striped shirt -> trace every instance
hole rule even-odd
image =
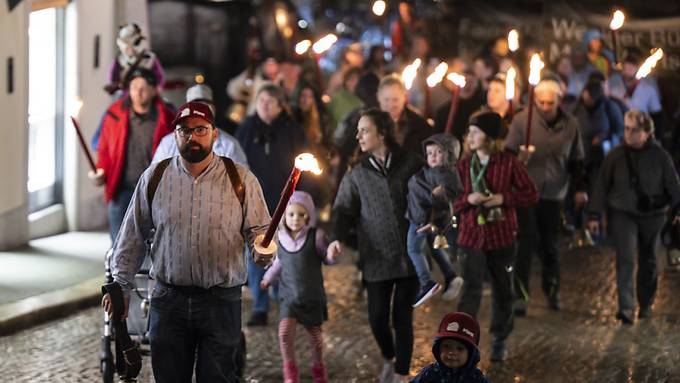
[[[502,209],[504,220],[497,222],[488,222],[482,226],[477,223],[477,217],[480,211],[479,207],[471,205],[467,200],[472,191],[472,184],[470,174],[471,156],[467,156],[458,162],[458,170],[465,191],[454,202],[454,211],[460,215],[460,220],[458,238],[458,245],[464,247],[480,251],[496,250],[509,246],[515,239],[518,227],[515,207],[535,204],[538,200],[538,190],[523,165],[511,154],[501,153],[490,156],[484,179],[489,190],[493,193],[503,195]]]
[[[216,155],[206,168],[196,179],[187,171],[179,157],[174,157],[165,171],[154,196],[150,215],[147,199],[147,187],[156,165],[150,166],[143,174],[138,183],[122,224],[120,232],[114,243],[111,267],[114,279],[127,289],[134,287],[134,277],[140,266],[145,254],[145,240],[154,239],[151,254],[152,266],[149,274],[155,279],[170,284],[182,286],[215,287],[233,287],[246,282],[246,259],[243,251],[246,239],[252,246],[254,238],[266,230],[270,218],[259,183],[253,174],[240,164],[235,164],[245,188],[245,200],[242,207],[235,194],[222,160]]]

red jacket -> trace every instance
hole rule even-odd
[[[515,239],[518,227],[515,206],[526,206],[536,203],[539,197],[537,188],[529,176],[524,166],[512,155],[505,153],[491,155],[485,175],[486,185],[493,194],[503,194],[503,205],[501,206],[505,219],[499,222],[488,222],[484,225],[478,225],[477,218],[480,208],[467,202],[468,195],[472,193],[472,184],[470,174],[470,168],[471,156],[469,155],[459,161],[457,167],[465,191],[454,202],[454,211],[460,214],[458,241],[459,246],[481,251],[497,250],[511,245]]]
[[[125,164],[126,146],[129,131],[128,118],[130,110],[129,97],[124,97],[111,105],[104,117],[101,135],[97,149],[97,167],[103,169],[106,177],[105,194],[106,202],[112,201],[118,190]],[[155,106],[158,113],[157,122],[153,137],[152,156],[155,151],[161,139],[172,131],[170,124],[174,118],[174,112],[157,97],[155,101]]]

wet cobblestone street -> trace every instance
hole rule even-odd
[[[527,318],[515,319],[515,329],[508,341],[510,354],[506,362],[494,364],[489,363],[489,289],[485,289],[480,316],[482,331],[480,366],[493,382],[680,382],[680,302],[677,298],[680,288],[680,273],[661,271],[658,294],[652,317],[630,326],[622,326],[615,320],[616,296],[613,252],[591,249],[562,253],[562,312],[550,311],[539,287],[540,267],[534,267],[532,290],[535,294],[530,304]],[[102,311],[96,307],[75,313],[69,317],[5,337],[0,338],[0,382],[100,382],[99,357]],[[374,382],[381,366],[381,356],[370,332],[364,300],[356,299],[353,289],[354,267],[347,262],[325,269],[330,319],[324,326],[326,360],[331,382]],[[275,322],[276,312],[270,312],[270,325],[264,328],[246,329],[249,350],[247,361],[246,382],[281,382],[280,361]],[[436,298],[416,311],[414,323],[416,338],[411,374],[415,374],[422,366],[432,361],[431,337],[444,313],[455,310],[455,305]],[[307,365],[308,355],[304,331],[298,331],[298,356],[303,382],[311,381]],[[152,382],[149,357],[145,357],[140,382]],[[248,315],[249,300],[244,300],[244,322]]]

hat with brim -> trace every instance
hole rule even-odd
[[[463,342],[475,348],[478,347],[480,335],[480,328],[478,323],[471,315],[461,312],[453,312],[445,315],[440,324],[439,330],[435,335],[436,339],[452,338]]]
[[[214,125],[214,117],[208,105],[202,102],[196,101],[192,101],[184,104],[179,107],[175,117],[171,125],[173,128],[180,124],[185,120],[192,117],[201,119],[213,125]]]

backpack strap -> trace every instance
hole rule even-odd
[[[172,157],[170,157],[159,162],[154,170],[147,187],[147,200],[149,212],[153,223],[152,212],[152,202],[164,172],[171,161]]]
[[[232,185],[234,191],[241,205],[243,206],[245,199],[245,188],[240,176],[239,175],[234,163],[230,158],[220,156],[223,162]]]

